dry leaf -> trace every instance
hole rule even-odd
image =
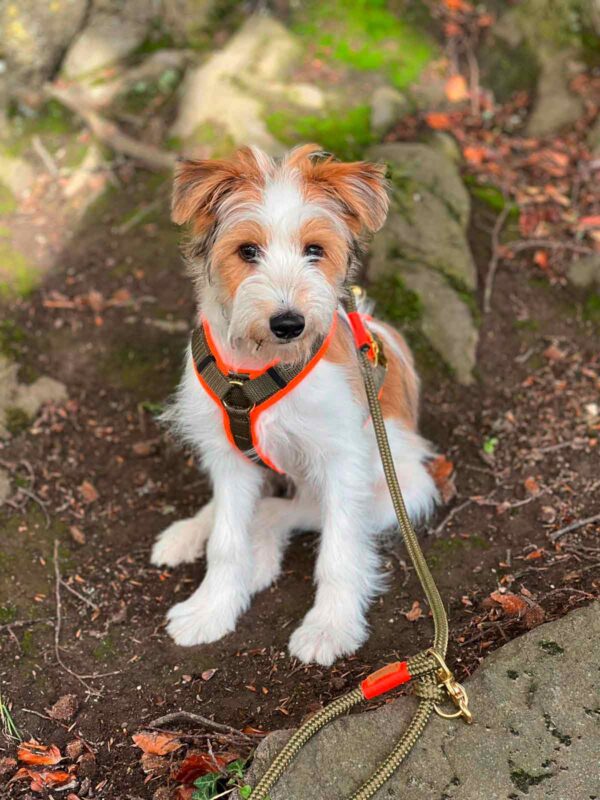
[[[42,793],[57,786],[61,786],[69,781],[72,776],[70,771],[62,770],[51,771],[49,770],[43,770],[37,771],[30,768],[23,767],[12,777],[11,782],[21,780],[26,778],[30,780],[30,789],[35,792]]]
[[[450,128],[452,123],[448,114],[441,112],[431,112],[425,115],[425,120],[429,127],[436,130],[446,130]]]
[[[79,488],[85,503],[91,503],[97,500],[99,496],[98,492],[92,483],[85,479]]]
[[[103,295],[98,291],[94,290],[90,290],[86,296],[85,300],[93,312],[100,313],[105,307],[105,303]]]
[[[472,164],[477,165],[481,165],[488,155],[486,147],[469,145],[463,148],[463,155],[465,159]]]
[[[543,356],[549,360],[554,362],[559,361],[564,359],[566,354],[555,345],[551,344],[543,353]]]
[[[527,608],[527,603],[524,598],[509,592],[503,593],[495,591],[490,594],[490,598],[501,606],[504,612],[510,616],[522,616]]]
[[[532,551],[523,558],[526,560],[534,560],[540,558],[545,554],[545,550],[542,548],[538,548]]]
[[[539,494],[541,490],[539,485],[537,481],[530,475],[524,482],[524,486],[529,495],[536,496]]]
[[[67,744],[65,750],[66,754],[68,758],[74,761],[78,759],[82,754],[84,750],[84,745],[81,739],[74,739]]]
[[[157,452],[159,439],[152,439],[135,443],[132,447],[133,452],[136,456],[141,458],[148,457]]]
[[[203,775],[220,770],[228,764],[238,759],[240,754],[234,753],[228,753],[213,755],[207,753],[194,751],[189,753],[179,767],[177,772],[174,776],[174,780],[179,783],[188,784],[192,784],[195,780]]]
[[[408,621],[414,622],[423,617],[423,612],[417,599],[413,603],[410,611],[403,613]]]
[[[134,743],[145,753],[156,755],[165,755],[178,749],[182,746],[182,742],[172,734],[157,732],[143,732],[132,736]]]
[[[455,103],[463,101],[469,97],[469,93],[465,79],[462,75],[454,75],[447,80],[445,86],[445,93],[448,100]]]
[[[216,668],[211,668],[201,673],[201,678],[205,681],[209,681],[215,674],[217,670]]]
[[[62,757],[59,748],[55,745],[45,746],[33,740],[23,743],[18,747],[17,754],[18,761],[28,764],[37,765],[56,765],[61,761]]]
[[[583,230],[589,228],[596,228],[600,227],[600,215],[591,215],[580,218],[577,224],[577,230]]]
[[[141,757],[141,765],[143,770],[146,775],[150,775],[157,776],[163,774],[168,770],[169,764],[168,760],[157,754],[146,752],[144,752]]]
[[[77,696],[73,694],[67,694],[60,697],[51,708],[47,710],[48,715],[55,720],[68,721],[72,719],[76,713],[79,705]]]
[[[12,771],[17,765],[17,761],[13,758],[9,757],[0,758],[0,776],[7,773]]]

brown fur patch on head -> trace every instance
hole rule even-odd
[[[184,224],[193,221],[194,234],[202,234],[213,224],[223,203],[234,195],[239,198],[240,202],[259,201],[261,189],[264,185],[266,170],[271,162],[251,148],[245,147],[237,151],[230,159],[210,160],[183,160],[176,166],[172,200],[172,220],[177,224]]]
[[[311,244],[319,245],[324,251],[323,257],[315,261],[315,266],[322,271],[330,285],[337,288],[345,278],[347,267],[348,244],[344,237],[326,218],[316,217],[309,220],[302,225],[299,232],[299,247],[303,251],[305,247]]]
[[[239,254],[239,247],[244,244],[254,244],[263,250],[267,244],[267,237],[264,228],[256,222],[250,220],[239,223],[231,227],[216,240],[212,250],[212,262],[214,270],[218,273],[221,285],[231,300],[234,296],[240,284],[252,273],[255,268],[253,264],[244,261]]]
[[[347,163],[337,162],[331,154],[324,153],[318,145],[311,144],[294,149],[287,158],[286,165],[300,171],[303,180],[306,198],[317,202],[324,199],[335,202],[339,207],[353,233],[358,234],[363,230],[374,232],[381,228],[387,216],[389,201],[385,176],[386,165],[360,161]]]

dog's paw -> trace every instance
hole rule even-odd
[[[289,642],[289,648],[290,654],[305,663],[315,662],[323,666],[330,666],[340,657],[350,655],[356,651],[365,640],[367,636],[366,625],[362,623],[354,625],[352,631],[344,631],[320,620],[318,614],[313,611],[308,612],[303,623],[292,635]]]
[[[210,534],[210,526],[207,521],[197,517],[193,517],[170,524],[157,538],[151,552],[151,563],[156,566],[162,566],[175,567],[183,563],[192,562],[202,555],[205,544]]]
[[[225,604],[218,608],[214,602],[208,601],[203,603],[194,597],[177,604],[170,609],[167,615],[168,622],[167,631],[179,646],[192,646],[216,641],[234,630],[237,615],[232,613],[230,608]]]

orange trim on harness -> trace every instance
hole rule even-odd
[[[263,463],[280,474],[285,474],[264,452],[259,444],[258,425],[260,414],[288,394],[310,373],[325,354],[331,342],[336,329],[338,316],[336,311],[329,332],[318,351],[299,374],[294,378],[282,389],[252,410],[249,415],[251,431],[254,449]],[[260,370],[232,369],[222,358],[217,348],[207,320],[202,320],[203,325],[208,345],[219,369],[225,374],[231,373],[248,375],[251,379],[261,375],[280,361],[276,359]],[[237,451],[241,453],[235,442],[230,428],[229,417],[222,403],[201,376],[193,359],[195,373],[200,383],[212,399],[221,409],[224,427],[228,440]]]

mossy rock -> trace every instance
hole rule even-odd
[[[30,261],[26,255],[11,245],[4,239],[0,239],[0,299],[10,299],[16,296],[26,296],[34,290],[39,282],[39,273],[35,264]]]

